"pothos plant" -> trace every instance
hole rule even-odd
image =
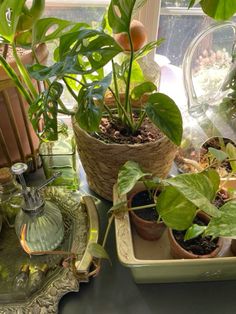
[[[43,132],[39,135],[43,138],[52,139],[55,135],[57,111],[63,111],[57,97],[52,98],[53,94],[60,95],[65,85],[76,102],[76,107],[72,112],[67,110],[63,113],[73,115],[81,128],[90,133],[99,131],[100,122],[103,116],[108,116],[114,123],[119,122],[127,129],[129,134],[136,134],[143,121],[147,117],[175,144],[179,145],[182,137],[182,120],[180,112],[173,100],[166,95],[156,92],[157,88],[153,82],[145,81],[141,68],[137,61],[159,45],[161,41],[157,40],[148,43],[135,52],[130,27],[133,18],[137,11],[145,2],[144,0],[111,0],[108,10],[100,27],[96,29],[82,26],[76,31],[68,33],[60,37],[59,45],[54,54],[56,61],[52,66],[46,66],[35,64],[29,68],[32,77],[38,80],[51,80],[48,90],[39,96],[29,110],[32,123],[36,129],[42,114],[50,116],[50,121],[46,121]],[[123,48],[114,40],[114,35],[122,33],[127,37],[130,50],[124,54]],[[114,108],[109,107],[103,100],[107,91],[114,97]],[[139,111],[133,108],[132,103],[134,99],[141,99],[142,104]],[[120,96],[120,82],[123,82],[125,98],[123,102]],[[105,73],[104,67],[109,63],[111,72]],[[122,62],[118,63],[116,57],[123,54]],[[141,97],[145,94],[149,96],[145,100]],[[136,114],[134,119],[134,110]]]
[[[129,160],[121,168],[118,176],[117,187],[119,195],[123,196],[133,189],[136,183],[141,180],[147,188],[162,190],[160,194],[156,194],[155,202],[149,206],[155,206],[159,216],[168,227],[177,230],[187,230],[185,236],[185,240],[193,238],[199,235],[217,237],[236,237],[236,200],[233,198],[228,200],[219,208],[214,205],[214,201],[220,189],[220,176],[216,170],[209,168],[198,173],[181,174],[171,178],[166,179],[152,178],[150,173],[144,173],[138,164]],[[204,211],[210,218],[210,223],[206,226],[200,226],[192,223],[198,211]],[[134,209],[140,209],[138,207]],[[131,208],[127,210],[133,210]]]
[[[40,44],[55,40],[67,31],[76,29],[82,26],[69,21],[59,19],[54,17],[48,18],[41,18],[45,7],[45,0],[33,0],[29,8],[27,5],[27,0],[0,0],[0,46],[2,53],[0,53],[0,65],[5,71],[28,103],[30,105],[32,105],[38,97],[38,92],[33,83],[26,66],[23,63],[20,56],[18,47],[31,50],[36,60],[37,60],[36,47]],[[8,53],[10,49],[17,67],[18,75],[12,64],[12,58],[8,57]],[[51,90],[51,93],[55,99],[59,98],[56,90]],[[64,107],[62,101],[60,105]],[[47,120],[47,115],[43,117]]]
[[[166,226],[175,230],[186,231],[184,239],[187,240],[200,236],[211,236],[213,239],[217,237],[236,238],[236,200],[231,190],[228,199],[226,199],[224,204],[220,206],[216,206],[215,200],[221,188],[220,179],[218,172],[210,167],[197,173],[181,174],[164,180],[157,177],[153,177],[151,173],[145,173],[137,163],[132,161],[127,161],[120,169],[117,181],[117,192],[120,199],[125,199],[127,194],[134,189],[137,182],[142,182],[146,188],[151,194],[154,204],[142,205],[132,208],[128,208],[128,200],[121,201],[113,206],[108,212],[109,216],[108,223],[102,245],[98,244],[93,244],[89,249],[92,255],[98,258],[109,259],[108,253],[104,250],[106,243],[110,228],[116,216],[128,211],[155,207],[158,214],[158,221],[162,220]],[[200,210],[209,215],[209,223],[205,226],[199,225],[194,223],[194,218]]]

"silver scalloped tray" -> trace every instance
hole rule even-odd
[[[35,313],[56,313],[60,298],[66,293],[79,290],[79,282],[89,280],[89,272],[92,261],[92,257],[88,251],[88,247],[90,243],[97,243],[99,230],[98,223],[98,217],[96,208],[92,196],[83,196],[78,192],[72,193],[60,188],[50,187],[45,189],[45,198],[55,202],[61,210],[65,228],[65,234],[63,242],[58,250],[69,252],[69,256],[76,257],[69,259],[69,263],[61,263],[67,256],[58,254],[54,254],[39,256],[29,256],[23,251],[15,234],[14,229],[9,229],[4,223],[0,236],[0,313]],[[40,287],[35,293],[31,294],[27,291],[14,292],[12,288],[12,283],[22,264],[29,264],[32,268],[47,262],[49,269]]]

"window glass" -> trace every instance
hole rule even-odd
[[[162,0],[161,5],[161,12],[158,33],[158,37],[164,38],[165,41],[158,50],[158,53],[165,56],[169,59],[171,63],[177,66],[181,66],[182,64],[184,55],[189,45],[195,36],[203,30],[214,22],[214,21],[203,13],[199,5],[189,10],[188,9],[189,0]],[[235,22],[236,20],[235,16],[234,18]]]
[[[105,6],[101,7],[91,6],[87,7],[81,6],[72,6],[74,7],[68,6],[67,8],[66,4],[64,7],[50,7],[46,8],[45,16],[49,17],[50,16],[56,17],[69,20],[76,22],[85,22],[89,24],[92,24],[100,22],[106,9]]]

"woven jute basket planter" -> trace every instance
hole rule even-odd
[[[86,174],[89,187],[99,195],[108,200],[112,200],[112,192],[114,183],[116,182],[119,169],[126,161],[130,160],[138,162],[141,166],[143,170],[163,178],[167,176],[172,165],[172,163],[176,153],[177,147],[165,136],[157,141],[143,144],[136,144],[132,145],[124,144],[108,144],[93,137],[79,127],[78,123],[73,120],[73,126],[79,154],[80,158]]]
[[[28,118],[28,108],[29,106],[0,65],[0,113],[1,111],[0,120],[0,167],[6,166],[10,166],[15,162],[19,161],[26,162],[31,161],[30,166],[31,170],[35,170],[39,165],[38,151],[39,141]],[[36,53],[39,60],[42,64],[46,63],[48,52],[45,44],[41,44],[36,49]],[[22,54],[21,59],[24,64],[33,64],[33,56],[31,51],[28,51]],[[14,60],[12,60],[11,65],[18,74],[18,72]],[[34,84],[40,90],[41,86]]]

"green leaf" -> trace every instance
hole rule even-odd
[[[234,0],[202,0],[200,3],[204,13],[213,18],[217,20],[226,20],[231,18],[236,12],[236,1]]]
[[[60,61],[63,61],[64,65],[64,73],[75,74],[86,74],[91,73],[102,67],[110,61],[119,53],[123,50],[122,49],[111,36],[107,34],[101,30],[85,29],[81,29],[81,30],[61,36],[60,41],[59,49],[59,53]]]
[[[196,5],[200,2],[202,1],[200,0],[191,0],[189,4],[188,9],[190,9],[192,7]]]
[[[137,100],[141,98],[145,93],[152,93],[152,92],[157,90],[157,88],[155,84],[151,82],[145,82],[133,88],[133,90],[131,92],[131,98],[135,100]]]
[[[220,209],[221,213],[222,213],[220,217],[212,217],[206,229],[205,233],[206,235],[210,235],[214,237],[225,237],[236,238],[236,200],[231,200],[233,201],[229,201],[223,205]]]
[[[114,205],[109,209],[108,214],[118,214],[122,212],[127,211],[127,206],[124,206],[128,203],[125,201],[123,201],[119,203],[115,205]]]
[[[160,93],[155,93],[150,95],[148,99],[147,104],[145,107],[146,112],[150,120],[168,137],[171,141],[177,145],[181,144],[183,130],[181,113],[179,109],[175,103],[171,98],[164,94]]]
[[[194,204],[186,199],[178,190],[171,186],[167,186],[161,193],[158,197],[156,201],[156,207],[159,214],[166,225],[171,228],[177,230],[185,230],[190,227],[196,214],[197,208]]]
[[[132,190],[132,189],[138,181],[138,180],[147,175],[151,175],[148,173],[144,173],[140,167],[139,164],[133,161],[127,161],[121,168],[119,171],[118,176],[117,184],[118,190],[119,195],[123,195],[127,193]]]
[[[99,125],[102,117],[103,101],[104,95],[108,87],[111,83],[112,73],[110,73],[100,81],[95,81],[82,87],[80,90],[78,98],[78,109],[76,113],[75,117],[77,121],[82,128],[88,132],[93,132],[99,130]]]
[[[216,149],[212,147],[209,147],[208,149],[208,153],[209,151],[212,155],[214,157],[220,162],[221,162],[227,158],[228,156],[224,151]]]
[[[185,242],[187,240],[191,240],[189,239],[195,238],[200,235],[206,230],[207,226],[202,226],[195,224],[192,225],[192,226],[188,228],[185,234],[184,238]]]
[[[23,6],[22,12],[19,19],[17,26],[17,33],[22,32],[24,32],[28,30],[32,30],[33,25],[35,24],[37,20],[41,17],[44,11],[45,7],[45,0],[33,0],[31,4],[30,8],[28,8],[28,3]]]
[[[212,216],[218,217],[220,214],[219,210],[210,202],[214,197],[215,193],[213,185],[206,175],[199,173],[187,173],[189,174],[184,174],[168,179],[164,180],[165,183],[169,184],[174,187],[191,202],[201,210]]]
[[[161,38],[156,41],[153,41],[148,43],[140,49],[139,50],[134,52],[134,61],[135,61],[139,60],[139,59],[144,57],[145,56],[151,51],[160,45],[160,44],[165,40]],[[128,58],[126,58],[123,62],[122,64],[123,72],[128,71],[130,59]],[[135,62],[133,64],[134,66]]]
[[[220,181],[220,177],[217,171],[213,169],[210,169],[203,171],[202,174],[207,176],[210,181],[211,182],[213,187],[213,191],[212,196],[210,200],[213,201],[215,197],[217,192],[219,189]]]
[[[162,187],[162,179],[161,179],[157,177],[153,177],[153,178],[146,180],[147,179],[143,179],[143,182],[145,186],[149,191],[151,190],[155,190]]]
[[[31,98],[27,91],[24,87],[24,86],[21,82],[20,78],[19,77],[14,70],[2,56],[0,54],[0,64],[3,68],[9,77],[12,81],[14,85],[15,85],[26,100],[29,103],[27,104],[31,104]]]
[[[229,159],[235,159],[235,161],[230,161],[230,165],[232,169],[232,172],[235,173],[236,171],[236,148],[233,144],[229,143],[226,146],[226,152],[228,155]]]
[[[57,140],[57,121],[58,105],[58,101],[63,91],[63,85],[57,82],[53,82],[48,89],[39,95],[38,99],[30,106],[29,111],[29,117],[34,128],[34,129],[41,139],[50,141]],[[42,118],[43,116],[44,121],[43,128],[42,132],[38,133],[38,128],[39,122]]]
[[[18,34],[17,35],[15,38],[16,45],[26,49],[30,49],[32,46],[32,30],[27,31],[23,32],[22,32]]]
[[[0,4],[0,31],[1,37],[2,37],[6,40],[11,43],[14,41],[14,37],[15,35],[18,22],[23,7],[25,2],[25,0],[17,0],[19,1],[13,0],[3,0]]]
[[[106,259],[110,261],[111,262],[110,258],[108,254],[104,248],[100,244],[96,243],[90,243],[88,247],[88,251],[93,257],[101,259]]]
[[[113,31],[113,33],[120,33],[124,32],[128,33],[129,32],[130,24],[133,14],[135,14],[139,8],[140,8],[144,5],[146,1],[142,0],[111,0],[108,10],[108,18],[109,24],[111,27]]]
[[[34,45],[52,40],[54,40],[60,37],[64,33],[72,28],[75,24],[75,23],[70,21],[64,20],[58,18],[54,18],[48,17],[50,18],[45,18],[38,20],[35,24],[33,28],[33,45]],[[88,24],[83,23],[80,23],[76,24],[78,29],[82,28],[83,27],[88,27]]]
[[[64,66],[63,62],[58,62],[56,63],[55,63],[51,66],[48,67],[40,64],[35,64],[31,66],[27,66],[27,69],[30,74],[31,77],[39,81],[45,80],[56,76],[56,77],[61,76],[64,70]]]
[[[94,132],[99,130],[99,125],[101,120],[102,114],[102,108],[95,105],[94,100],[90,99],[89,101],[86,101],[86,91],[82,87],[79,94],[79,99],[81,100],[83,94],[85,98],[83,101],[79,101],[78,104],[78,109],[75,115],[76,120],[79,124],[81,128],[88,132]]]

